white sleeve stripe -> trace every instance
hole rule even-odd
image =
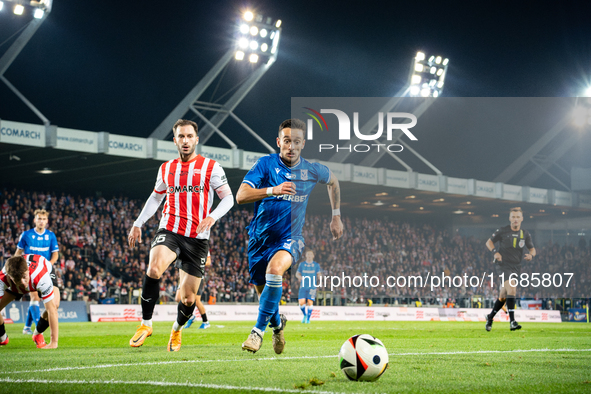
[[[243,183],[246,183],[251,186],[251,187],[256,188],[254,184],[251,182],[247,180],[243,180],[242,184]]]

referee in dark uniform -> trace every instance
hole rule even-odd
[[[522,328],[515,320],[514,315],[516,290],[517,286],[513,286],[510,280],[511,276],[519,281],[519,276],[521,272],[521,264],[522,258],[529,262],[537,254],[529,232],[521,229],[521,224],[523,220],[523,213],[520,207],[515,207],[510,210],[510,225],[497,229],[486,243],[487,248],[493,253],[495,263],[497,263],[497,276],[503,275],[504,283],[501,285],[499,297],[496,301],[492,311],[487,317],[486,330],[491,331],[494,317],[506,302],[508,311],[510,318],[510,331],[518,330]],[[528,249],[528,253],[523,253],[524,248]],[[513,283],[517,284],[514,279]],[[497,244],[498,248],[494,246]]]

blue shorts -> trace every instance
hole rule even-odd
[[[303,287],[299,289],[299,292],[298,299],[305,299],[315,301],[317,289],[315,288],[303,288]]]
[[[266,270],[269,262],[276,253],[281,250],[284,250],[288,252],[292,255],[292,263],[295,261],[299,261],[305,246],[303,238],[291,239],[285,239],[272,244],[258,243],[252,238],[250,238],[248,247],[249,269],[250,279],[249,283],[256,285],[264,285],[266,282]]]

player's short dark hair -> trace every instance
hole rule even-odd
[[[44,209],[38,209],[34,211],[34,216],[41,215],[48,216],[48,212]]]
[[[16,281],[20,282],[21,279],[25,277],[25,275],[28,270],[28,266],[24,257],[22,256],[13,256],[7,260],[5,267],[7,274]]]
[[[519,212],[523,213],[522,209],[520,208],[522,207],[514,207],[510,209],[510,212]]]
[[[175,130],[176,132],[177,127],[183,126],[187,126],[189,125],[193,127],[197,136],[198,132],[198,125],[194,122],[190,120],[182,119],[180,119],[176,121],[172,129],[173,131],[173,137],[175,134]]]
[[[286,128],[302,130],[305,134],[306,129],[306,125],[305,122],[299,119],[293,118],[295,119],[289,119],[285,120],[280,124],[278,132],[280,134],[282,130]]]

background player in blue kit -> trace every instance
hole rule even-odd
[[[250,282],[254,284],[260,297],[257,322],[246,341],[242,345],[242,349],[255,353],[261,347],[264,333],[268,324],[273,330],[273,349],[278,354],[283,352],[285,342],[283,331],[286,321],[285,317],[279,314],[279,304],[282,294],[282,277],[294,261],[298,261],[305,246],[301,233],[305,218],[305,213],[309,195],[317,183],[327,184],[332,210],[332,220],[329,228],[335,240],[343,235],[343,227],[340,217],[340,190],[338,180],[330,170],[322,164],[309,162],[299,156],[305,144],[304,138],[306,126],[304,122],[298,119],[288,119],[280,124],[277,145],[280,149],[280,154],[271,154],[260,158],[246,175],[235,199],[240,204],[255,202],[254,216],[249,226],[249,243],[248,247]]]
[[[48,222],[48,212],[43,209],[39,209],[34,212],[34,221],[35,227],[22,233],[17,246],[17,250],[14,256],[20,256],[24,254],[33,254],[40,255],[49,261],[53,266],[57,260],[59,248],[55,234],[53,232],[46,229]],[[33,335],[31,328],[33,322],[36,326],[40,318],[39,297],[36,292],[29,292],[31,300],[26,319],[23,334]],[[55,275],[55,269],[51,275]]]
[[[320,279],[321,269],[318,263],[314,261],[314,253],[311,249],[306,252],[306,260],[299,265],[296,275],[296,277],[300,283],[298,299],[300,307],[304,316],[302,323],[309,324],[313,308],[312,307],[316,297],[316,289],[320,283]]]

